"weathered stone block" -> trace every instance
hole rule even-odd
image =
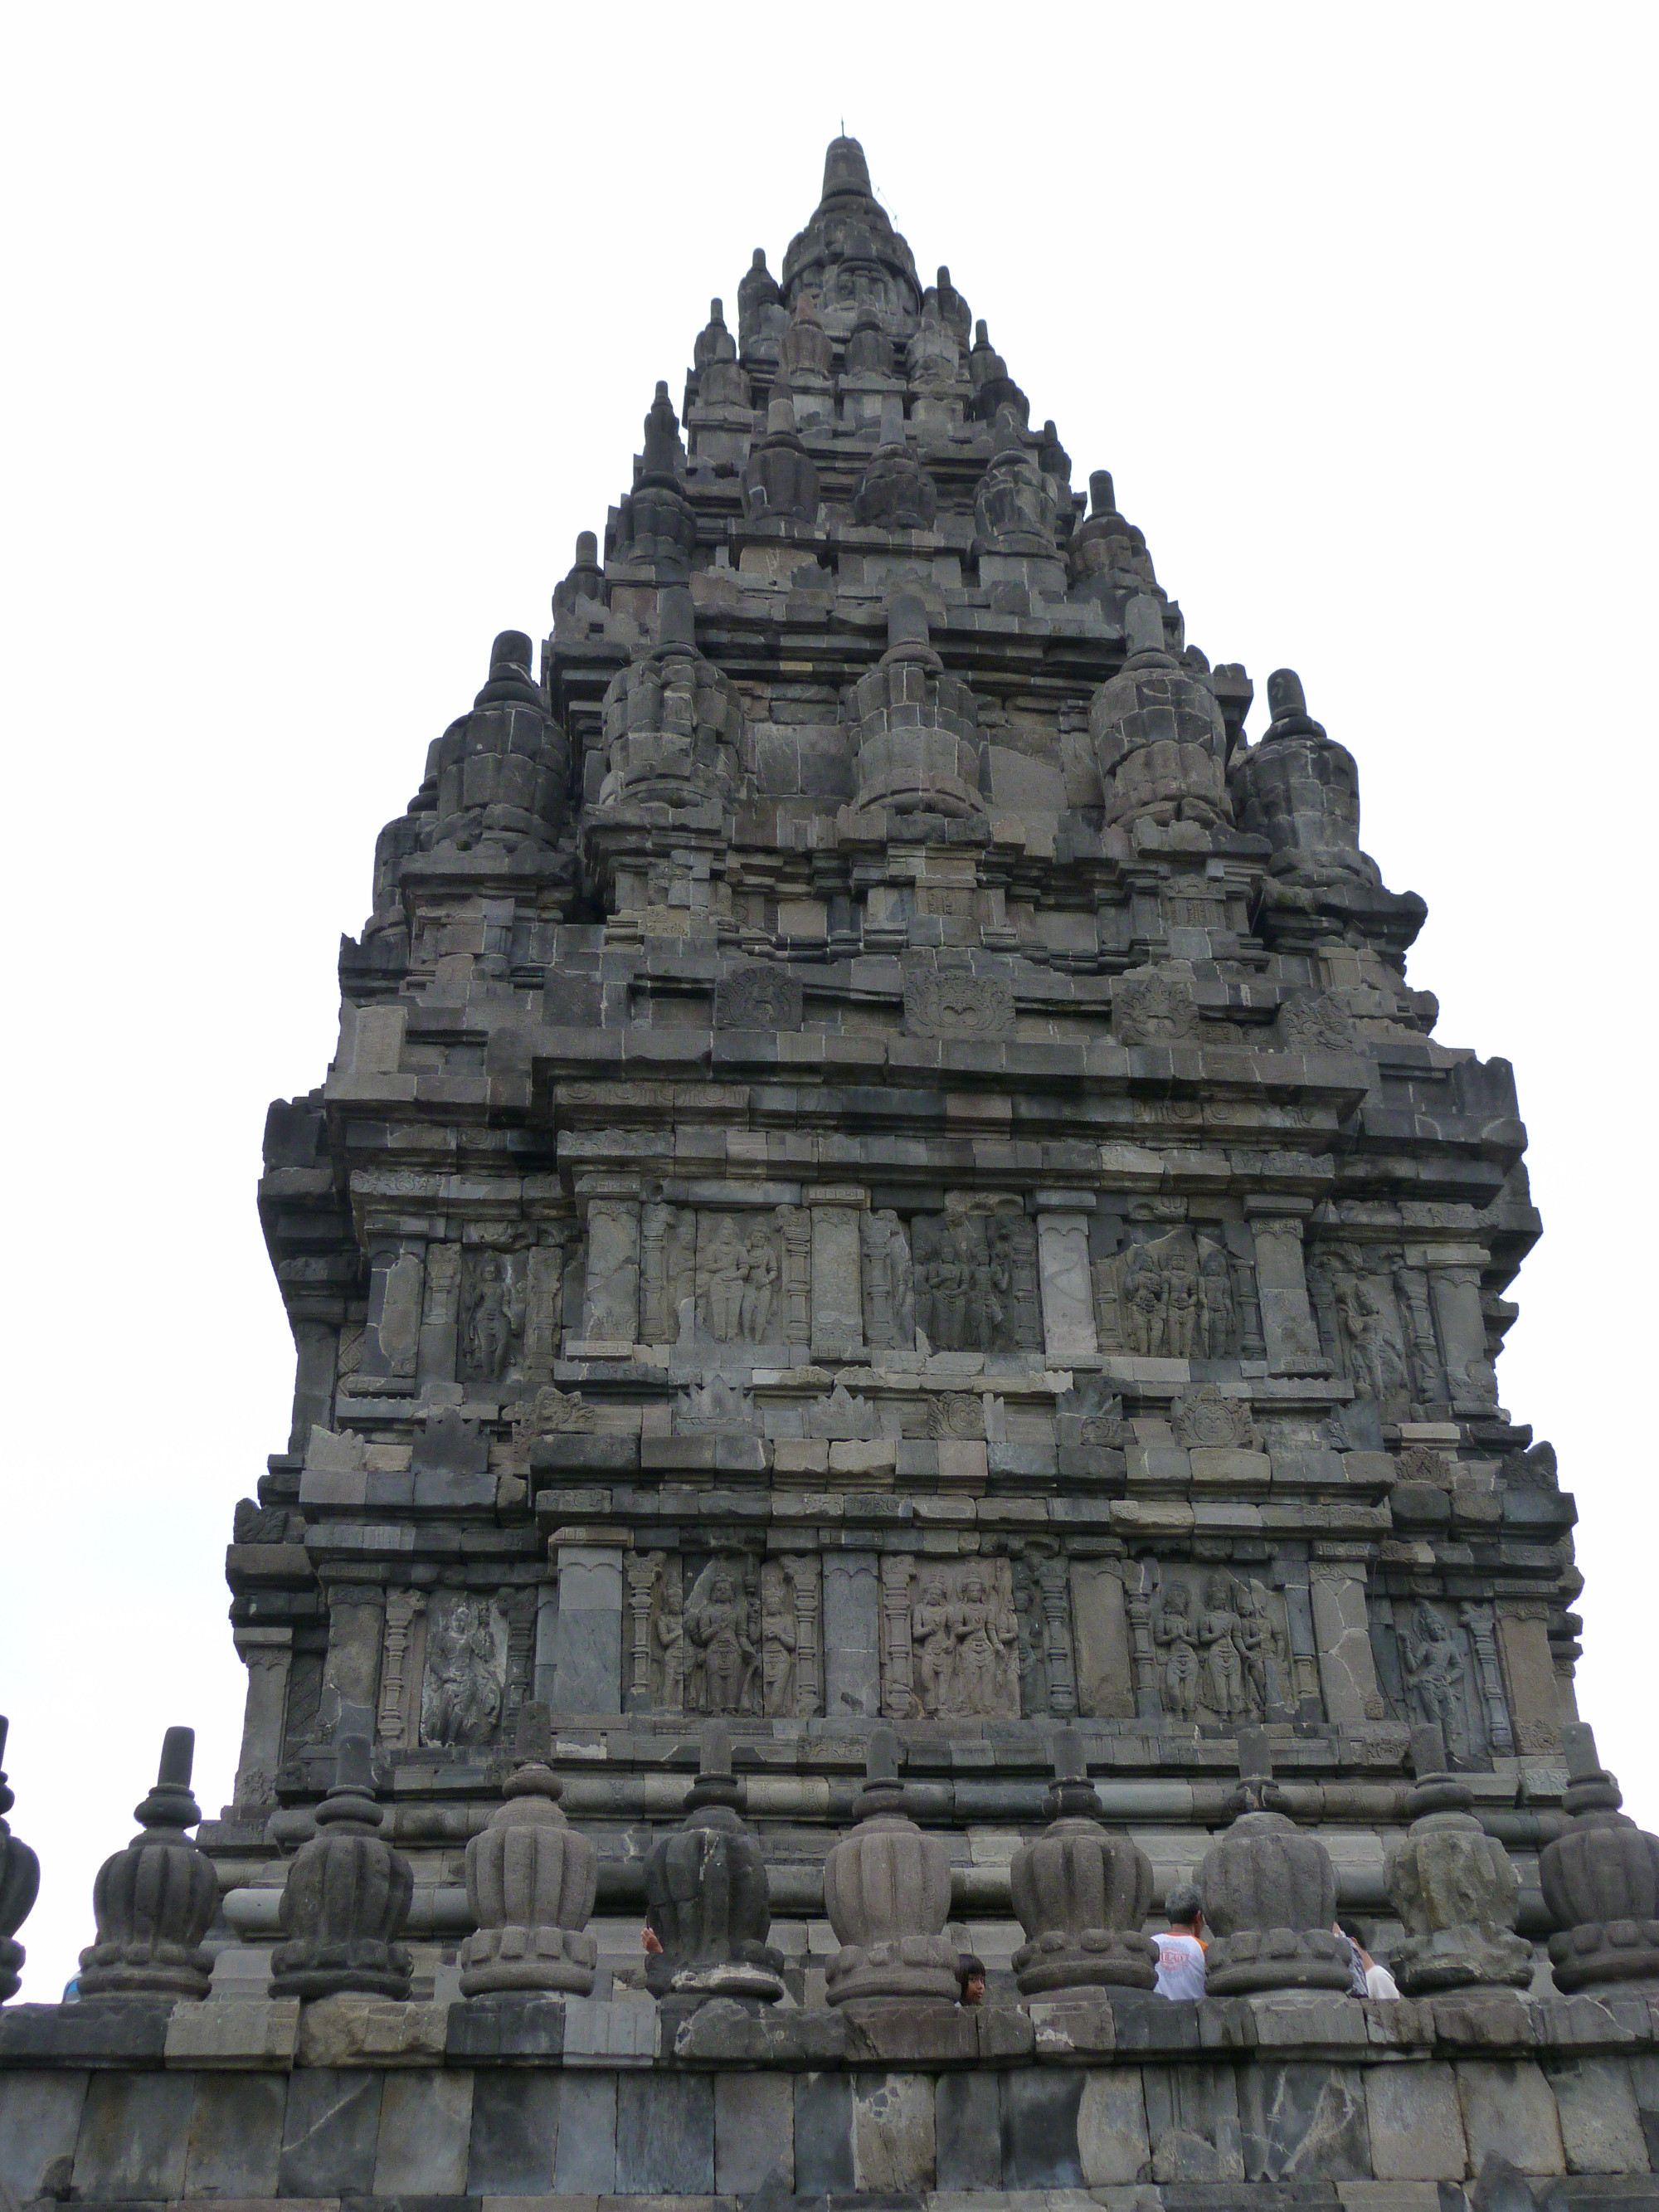
[[[852,2124],[855,2187],[866,2191],[921,2191],[933,2189],[935,2179],[935,2124],[933,2080],[930,2075],[916,2073],[875,2073],[860,2070],[853,2075]]]
[[[74,2155],[89,2076],[83,2071],[21,2069],[0,2072],[0,2183],[19,2203],[27,2203],[39,2193],[47,2168],[58,2160]]]
[[[248,2198],[274,2196],[277,2188],[288,2087],[285,2071],[258,2074],[241,2072],[201,2075],[191,2114],[186,2151],[185,2191],[189,2196]]]
[[[617,2079],[617,2188],[619,2192],[712,2193],[714,2188],[714,2081],[704,2074],[661,2075],[622,2075]]]
[[[1453,2069],[1447,2063],[1424,2062],[1372,2067],[1365,2075],[1366,2108],[1373,2172],[1380,2180],[1430,2182],[1462,2180],[1467,2163],[1461,2104]]]
[[[1559,2174],[1565,2171],[1565,2155],[1555,2100],[1538,2065],[1530,2060],[1504,2061],[1458,2061],[1455,2072],[1471,2172],[1478,2174],[1487,2156],[1497,2154],[1523,2173],[1540,2175]]]
[[[178,2004],[167,2025],[165,2055],[168,2066],[236,2068],[284,2067],[292,2063],[297,2045],[301,2004],[298,1999],[215,1999],[200,2004]]]
[[[474,2073],[466,2191],[471,2195],[544,2195],[552,2188],[563,2080],[559,2074],[538,2068],[481,2067]]]
[[[1082,2069],[1012,2069],[1003,2075],[1000,2121],[1004,2186],[1012,2189],[1081,2188],[1085,2184],[1078,2135],[1079,2114],[1087,2077]]]
[[[321,2197],[373,2190],[384,2075],[378,2073],[307,2068],[290,2077],[279,2166],[278,2191],[284,2196]]]
[[[842,2073],[809,2072],[794,2077],[795,2193],[804,2196],[853,2191],[856,2186],[853,2144],[853,2087],[851,2075]]]
[[[467,2069],[434,2069],[387,2075],[383,2092],[374,2184],[376,2195],[459,2195],[466,2191],[474,2075]]]
[[[94,2076],[88,2089],[73,2166],[73,2189],[84,2198],[173,2199],[183,2196],[190,2122],[197,2086],[193,2075],[157,2073],[109,2073]]]
[[[1241,2069],[1238,2084],[1242,2148],[1248,2180],[1330,2182],[1369,2177],[1370,2167],[1364,2072],[1359,2068],[1316,2063],[1258,2062]]]
[[[935,2097],[936,2179],[940,2191],[995,2190],[1001,2179],[1000,2076],[994,2073],[945,2073],[937,2077]]]
[[[1567,2169],[1571,2173],[1639,2174],[1649,2166],[1649,2156],[1628,2061],[1618,2058],[1587,2058],[1563,2065],[1545,2063],[1544,2074],[1555,2099]]]
[[[447,2036],[447,2006],[412,2002],[346,1991],[305,2004],[301,2008],[297,2049],[297,2063],[306,2068],[327,2068],[353,2065],[427,2065],[441,2060]]]
[[[562,2083],[556,2151],[554,2187],[565,2194],[605,2193],[617,2189],[617,2075],[615,2072],[593,2072],[567,2075]]]
[[[1091,2187],[1130,2184],[1146,2178],[1150,2170],[1151,2154],[1144,2091],[1139,2069],[1087,2071],[1077,2117],[1078,2154],[1085,2185]]]
[[[794,2170],[794,2081],[789,2074],[778,2072],[736,2072],[719,2074],[714,2080],[714,2189],[719,2194],[746,2196],[760,2187],[775,2170],[781,2173],[785,2186],[793,2190]]]
[[[1229,2066],[1148,2066],[1140,2069],[1151,2154],[1151,2179],[1158,2184],[1208,2184],[1244,2179],[1235,2071]]]

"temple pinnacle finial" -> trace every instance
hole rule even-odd
[[[866,159],[860,142],[842,133],[830,143],[826,153],[821,200],[826,201],[837,195],[854,194],[867,198],[873,196]]]

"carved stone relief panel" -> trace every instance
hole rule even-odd
[[[529,1253],[524,1249],[507,1250],[469,1245],[462,1255],[460,1305],[460,1378],[466,1382],[496,1382],[522,1376],[525,1328],[528,1306]]]
[[[1165,1720],[1224,1728],[1290,1717],[1290,1639],[1283,1598],[1264,1583],[1225,1569],[1195,1565],[1148,1572],[1142,1593],[1146,1632],[1140,1657]]]
[[[994,976],[978,977],[906,963],[902,981],[905,1029],[912,1036],[947,1039],[1006,1037],[1014,1034],[1016,1008],[1012,989],[1006,979]]]
[[[1103,1351],[1147,1357],[1221,1359],[1260,1356],[1261,1347],[1253,1272],[1248,1260],[1231,1249],[1224,1233],[1211,1234],[1185,1225],[1134,1242],[1093,1263],[1097,1324]]]
[[[1443,1729],[1449,1757],[1459,1765],[1507,1753],[1514,1748],[1492,1607],[1432,1599],[1396,1596],[1389,1603],[1371,1607],[1372,1637],[1379,1682],[1394,1717],[1410,1723],[1437,1723]]]
[[[989,1352],[1038,1349],[1042,1342],[1038,1294],[1036,1231],[1016,1200],[984,1208],[970,1204],[940,1214],[916,1216],[911,1225],[915,1335],[918,1346],[933,1350]]]
[[[1376,1401],[1386,1419],[1409,1418],[1413,1398],[1411,1351],[1394,1284],[1401,1255],[1341,1243],[1322,1247],[1309,1261],[1309,1291],[1325,1354],[1352,1383],[1357,1396]]]
[[[915,1290],[910,1242],[898,1214],[889,1208],[860,1215],[865,1338],[872,1348],[908,1348],[913,1345],[915,1330]]]
[[[783,1252],[778,1222],[767,1214],[704,1211],[698,1214],[696,1271],[697,1321],[702,1334],[717,1343],[755,1346],[784,1342]]]
[[[1020,1554],[1013,1562],[1013,1594],[1017,1633],[1021,1715],[1073,1717],[1079,1710],[1068,1566],[1064,1556],[1032,1548]]]
[[[625,1679],[628,1711],[761,1715],[775,1717],[811,1717],[823,1706],[822,1601],[819,1561],[815,1556],[785,1554],[765,1559],[726,1553],[684,1565],[677,1553],[655,1552],[628,1558]]]
[[[509,1627],[501,1600],[486,1593],[460,1590],[434,1593],[428,1607],[424,1670],[420,1707],[420,1741],[430,1746],[474,1745],[490,1740],[499,1730],[507,1705]]]
[[[692,1333],[696,1291],[697,1216],[692,1208],[647,1202],[641,1209],[640,1340],[651,1344],[672,1343]]]
[[[973,1556],[955,1560],[885,1553],[882,1559],[882,1705],[889,1717],[1018,1717],[1020,1713],[1019,1638],[1010,1559]]]

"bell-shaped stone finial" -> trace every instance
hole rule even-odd
[[[1412,1730],[1412,1757],[1417,1781],[1407,1805],[1413,1818],[1407,1838],[1389,1852],[1384,1873],[1389,1893],[1407,1933],[1389,1962],[1401,1989],[1407,1996],[1428,1995],[1455,1988],[1501,1985],[1526,1987],[1533,1976],[1532,1946],[1514,1933],[1519,1896],[1519,1879],[1503,1844],[1487,1835],[1472,1812],[1474,1795],[1466,1779],[1448,1771],[1443,1730],[1435,1723]]]
[[[732,680],[696,650],[695,610],[690,590],[683,585],[659,590],[659,641],[657,650],[617,672],[602,701],[602,725],[609,768],[597,802],[599,811],[623,804],[659,802],[678,809],[732,801],[740,781],[744,725],[742,708]]]
[[[828,1965],[826,1994],[830,2004],[893,1999],[951,2003],[957,1997],[957,1952],[944,1932],[951,1903],[949,1856],[942,1839],[925,1833],[908,1815],[896,1735],[887,1728],[876,1729],[866,1752],[866,1781],[855,1806],[859,1824],[829,1852],[824,1866],[824,1905],[842,1948]]]
[[[788,320],[778,283],[768,270],[764,248],[755,247],[750,265],[738,285],[738,343],[744,360],[776,360],[781,337]]]
[[[1127,653],[1122,669],[1096,692],[1091,703],[1089,726],[1105,797],[1104,821],[1109,824],[1146,818],[1164,826],[1178,819],[1212,828],[1231,826],[1232,811],[1225,779],[1227,732],[1213,690],[1200,676],[1185,668],[1165,647],[1163,603],[1147,592],[1128,599],[1124,616]]]
[[[927,643],[927,608],[913,593],[899,592],[889,605],[890,647],[876,667],[843,695],[843,710],[854,728],[854,769],[859,806],[905,814],[925,812],[963,819],[984,811],[984,799],[979,789],[977,704],[970,686],[945,673],[943,661]]]
[[[769,404],[766,434],[754,447],[741,474],[745,503],[750,520],[779,520],[811,524],[816,520],[819,501],[818,472],[798,431],[793,400],[787,391],[775,392]]]
[[[483,847],[519,854],[548,848],[556,842],[565,817],[569,755],[563,732],[550,718],[545,693],[532,674],[533,645],[527,634],[515,630],[501,633],[492,645],[488,679],[477,695],[472,711],[450,726],[435,747],[436,793],[430,843],[466,851]]]
[[[413,1889],[412,1870],[406,1857],[378,1835],[384,1817],[375,1800],[370,1741],[366,1735],[347,1735],[337,1747],[336,1780],[315,1813],[317,1833],[301,1847],[289,1866],[278,1910],[286,1940],[272,1952],[272,1995],[313,1998],[351,1990],[406,1999],[410,1990],[412,1963],[407,1948],[397,1941],[407,1917]]]
[[[779,358],[781,373],[794,386],[828,386],[833,362],[833,342],[821,319],[817,296],[810,289],[803,288],[797,295],[789,321],[780,344]]]
[[[938,489],[906,440],[902,396],[892,392],[883,400],[878,442],[854,494],[854,518],[864,526],[887,529],[933,529],[938,515]]]
[[[1059,503],[1054,481],[1043,473],[1026,445],[1022,415],[1005,404],[995,415],[993,458],[977,489],[975,505],[975,539],[980,553],[1054,558],[1056,550],[1055,531]]]
[[[1351,1981],[1346,1945],[1333,1933],[1337,1885],[1329,1855],[1316,1838],[1302,1833],[1285,1814],[1267,1808],[1273,1792],[1270,1743],[1265,1729],[1239,1729],[1240,1781],[1234,1802],[1243,1808],[1231,1826],[1207,1852],[1199,1869],[1198,1884],[1212,1939],[1206,1960],[1206,1989],[1214,1995],[1231,1995],[1282,1990],[1347,1990]]]
[[[555,617],[590,613],[595,617],[602,616],[604,605],[604,569],[599,562],[597,534],[585,530],[577,535],[574,565],[553,591],[552,604]]]
[[[593,1842],[570,1827],[558,1803],[563,1785],[550,1767],[551,1735],[548,1707],[534,1701],[520,1708],[514,1771],[504,1784],[504,1802],[466,1845],[465,1879],[469,1905],[478,1925],[459,1947],[460,1989],[466,1998],[512,1990],[562,1991],[586,1996],[594,1985],[598,1956],[596,1938],[586,1932],[596,1898],[598,1854]]]
[[[0,2004],[15,1996],[21,1985],[21,1970],[26,1957],[25,1948],[13,1939],[37,1899],[40,1875],[39,1860],[30,1847],[12,1835],[6,1816],[15,1802],[3,1771],[0,1769]],[[0,1760],[3,1760],[9,1724],[6,1717],[0,1714]]]
[[[653,401],[643,422],[642,482],[673,483],[678,482],[684,469],[684,453],[679,436],[679,422],[674,412],[665,380],[658,380]]]
[[[1093,600],[1104,609],[1122,607],[1126,599],[1143,593],[1162,597],[1144,533],[1117,510],[1113,477],[1108,470],[1096,470],[1090,476],[1090,514],[1074,531],[1066,550],[1072,596]]]
[[[658,582],[683,580],[689,572],[696,532],[696,513],[681,487],[687,460],[665,381],[659,380],[652,404],[644,420],[643,444],[634,488],[621,502],[613,551],[617,561],[647,567]]]
[[[1099,1804],[1087,1772],[1081,1740],[1073,1730],[1060,1730],[1054,1741],[1054,1781],[1044,1805],[1050,1824],[1042,1835],[1016,1851],[1010,1869],[1013,1905],[1028,1940],[1014,1954],[1012,1966],[1023,1996],[1048,1997],[1114,1986],[1152,1990],[1156,1980],[1157,1949],[1139,1930],[1152,1900],[1153,1875],[1150,1860],[1127,1836],[1109,1834],[1101,1825]]]
[[[1233,772],[1240,826],[1250,834],[1266,836],[1273,849],[1269,866],[1273,878],[1305,889],[1347,886],[1370,891],[1381,886],[1376,863],[1358,848],[1360,827],[1358,773],[1353,757],[1309,715],[1302,681],[1294,670],[1281,667],[1267,679],[1271,721],[1260,743],[1237,755]]]
[[[96,1941],[81,1954],[80,1990],[83,1997],[162,1995],[198,2000],[207,1996],[211,1963],[199,1948],[218,1905],[219,1891],[212,1863],[185,1833],[202,1818],[190,1790],[195,1734],[190,1728],[173,1727],[166,1731],[155,1786],[134,1811],[142,1830],[129,1846],[105,1861],[94,1885]]]
[[[842,135],[830,141],[825,157],[821,204],[837,196],[850,193],[866,198],[872,197],[869,169],[863,148],[858,139]]]
[[[763,1850],[743,1818],[744,1792],[733,1773],[730,1729],[719,1721],[705,1723],[699,1735],[699,1774],[687,1796],[683,1824],[655,1844],[646,1864],[647,1921],[663,1948],[647,1960],[647,1984],[659,1996],[670,1994],[702,2002],[717,1996],[775,2002],[783,1993],[781,1955],[769,1946],[769,1894]]]
[[[1617,1983],[1659,1989],[1659,1840],[1620,1811],[1622,1796],[1616,1780],[1599,1762],[1592,1729],[1570,1723],[1561,1731],[1569,1778],[1564,1804],[1572,1825],[1540,1851],[1540,1875],[1545,1903],[1557,1929],[1547,1943],[1555,1983],[1565,1993]]]
[[[717,297],[711,299],[708,321],[694,342],[694,367],[700,373],[717,361],[736,361],[737,343],[725,322],[722,301]]]

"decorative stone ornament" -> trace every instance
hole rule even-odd
[[[1156,1979],[1157,1948],[1138,1931],[1151,1905],[1154,1879],[1149,1858],[1127,1838],[1104,1831],[1080,1740],[1073,1731],[1061,1730],[1054,1738],[1054,1779],[1044,1801],[1050,1824],[1042,1835],[1014,1853],[1011,1870],[1013,1907],[1029,1939],[1013,1955],[1013,1968],[1022,1995],[1048,1998],[1106,1986],[1152,1990]]]
[[[1213,1936],[1206,1958],[1206,1989],[1215,1996],[1283,1990],[1347,1990],[1351,1984],[1346,1946],[1332,1932],[1336,1907],[1336,1881],[1329,1855],[1316,1838],[1302,1833],[1285,1814],[1266,1808],[1273,1792],[1271,1754],[1265,1729],[1239,1729],[1240,1786],[1236,1796],[1239,1816],[1204,1857],[1197,1876],[1206,1917]]]
[[[79,1984],[82,1997],[167,1995],[198,2001],[207,1996],[211,1962],[198,1948],[218,1905],[219,1888],[212,1864],[185,1833],[202,1819],[190,1790],[194,1745],[193,1729],[177,1726],[166,1730],[155,1788],[134,1810],[142,1831],[128,1847],[104,1862],[94,1885],[96,1941],[81,1954]]]
[[[459,1947],[461,1993],[468,1998],[505,1991],[556,1991],[587,1996],[594,1985],[598,1956],[596,1939],[586,1931],[596,1897],[598,1855],[594,1843],[570,1827],[558,1803],[563,1785],[548,1764],[551,1747],[550,1720],[546,1705],[532,1703],[521,1707],[518,1732],[518,1764],[504,1785],[505,1802],[466,1846],[465,1877],[468,1902],[478,1926]]]
[[[1465,1987],[1529,1985],[1533,1972],[1533,1947],[1514,1932],[1520,1891],[1517,1874],[1503,1844],[1487,1835],[1472,1813],[1473,1792],[1466,1780],[1447,1771],[1443,1736],[1437,1724],[1426,1724],[1412,1730],[1413,1760],[1419,1780],[1407,1803],[1413,1820],[1407,1839],[1389,1851],[1384,1874],[1389,1893],[1407,1933],[1389,1962],[1402,1993],[1413,1996]]]
[[[13,1837],[5,1817],[15,1802],[3,1771],[0,1771],[0,2004],[15,1996],[21,1985],[20,1971],[27,1956],[24,1947],[13,1939],[31,1910],[38,1893],[40,1874],[38,1856],[27,1845]],[[5,1716],[0,1714],[0,1760],[3,1758],[9,1724]]]
[[[826,1996],[831,2005],[870,2000],[956,2002],[957,1989],[957,1948],[943,1934],[950,1906],[949,1856],[942,1839],[925,1833],[907,1814],[897,1741],[891,1729],[878,1729],[872,1734],[866,1760],[866,1782],[855,1805],[859,1824],[828,1853],[824,1866],[825,1911],[842,1947],[828,1965]]]
[[[1659,1986],[1659,1840],[1619,1811],[1622,1794],[1614,1777],[1599,1765],[1592,1729],[1573,1723],[1561,1728],[1569,1778],[1564,1802],[1573,1825],[1547,1845],[1539,1857],[1544,1901],[1558,1931],[1549,1937],[1548,1948],[1556,1985],[1566,1994],[1614,1982]]]
[[[383,1814],[374,1800],[370,1743],[363,1735],[347,1735],[337,1747],[335,1784],[316,1811],[317,1834],[298,1851],[288,1871],[278,1914],[287,1940],[273,1951],[271,1990],[274,1996],[315,1998],[349,1990],[406,1999],[410,1987],[411,1961],[408,1950],[396,1941],[407,1917],[414,1885],[408,1859],[379,1837]]]
[[[730,1729],[717,1721],[705,1724],[700,1734],[700,1774],[688,1794],[682,1825],[656,1843],[646,1863],[647,1923],[663,1947],[647,1960],[647,1982],[653,1994],[775,2001],[783,1994],[781,1955],[768,1945],[769,1898],[764,1856],[760,1844],[742,1818],[743,1790],[732,1772]]]

